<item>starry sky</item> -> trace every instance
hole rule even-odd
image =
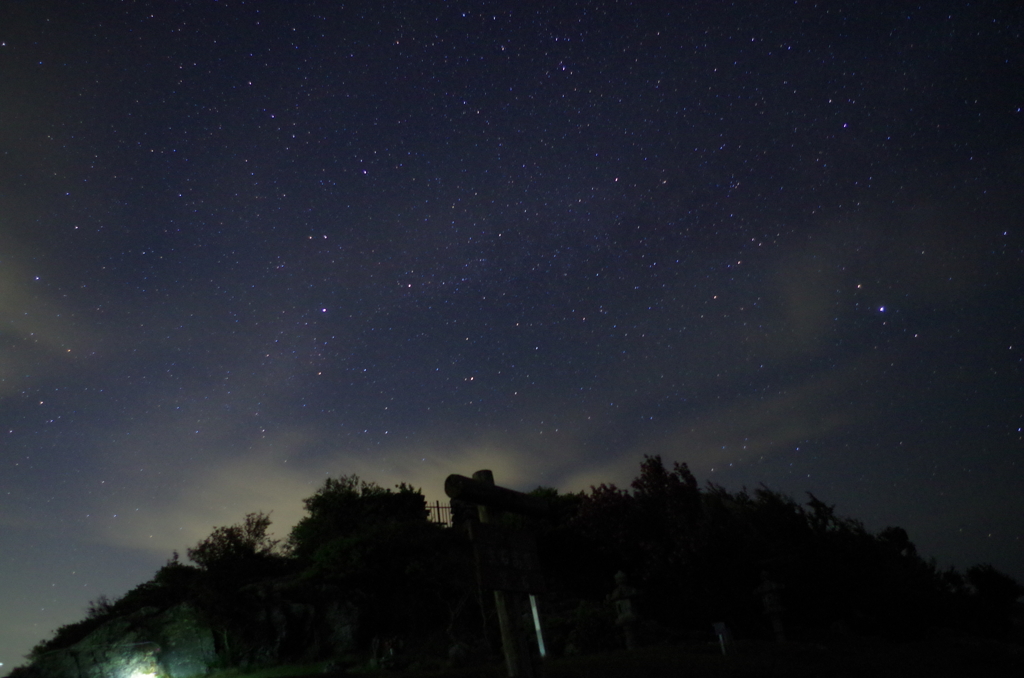
[[[541,485],[574,492],[605,481],[628,485],[645,453],[688,463],[698,479],[736,490],[764,484],[802,500],[808,490],[874,530],[898,524],[942,567],[988,562],[1024,580],[1024,11],[1011,2],[619,1],[113,2],[0,1],[0,675],[59,625],[81,619],[89,600],[122,594],[212,530],[258,510],[271,512],[276,535],[284,536],[325,476],[353,473],[386,486],[405,480],[440,500],[446,475],[493,468],[499,484],[525,490]]]

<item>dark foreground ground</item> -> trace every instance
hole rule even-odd
[[[839,644],[823,645],[794,643],[783,645],[754,641],[738,643],[730,656],[723,656],[717,646],[709,644],[669,645],[641,648],[632,652],[620,651],[554,659],[544,663],[541,678],[675,678],[690,677],[755,678],[868,677],[875,678],[928,676],[945,677],[1024,678],[1024,647],[983,641],[958,639],[909,643],[892,643],[867,639],[860,639]],[[491,665],[432,671],[395,671],[388,674],[412,678],[501,678],[505,676],[504,665]],[[347,675],[367,675],[360,671],[351,671]]]

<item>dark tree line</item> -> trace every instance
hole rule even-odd
[[[772,637],[758,591],[766,577],[780,587],[785,622],[795,638],[821,639],[823,634],[865,634],[902,638],[931,633],[938,628],[1006,641],[1022,585],[987,564],[961,572],[922,559],[904,529],[892,526],[873,535],[858,521],[836,515],[835,508],[811,494],[804,504],[766,488],[732,493],[714,484],[702,489],[684,463],[667,468],[659,457],[648,457],[628,490],[605,484],[574,495],[539,487],[534,493],[547,499],[552,510],[543,518],[504,517],[505,522],[531,529],[537,536],[550,592],[545,601],[555,651],[611,643],[611,614],[605,601],[617,571],[624,571],[640,591],[636,604],[652,634],[707,635],[713,621],[726,621],[741,637]],[[188,600],[201,609],[218,635],[218,651],[229,666],[261,642],[252,627],[260,581],[287,581],[290,595],[322,600],[326,592],[356,605],[360,612],[360,643],[366,647],[372,638],[401,635],[437,649],[495,633],[488,598],[477,592],[471,544],[458,523],[473,519],[473,512],[456,508],[457,524],[454,530],[429,523],[423,493],[403,484],[392,490],[349,476],[330,478],[304,504],[307,512],[282,543],[270,537],[270,516],[254,513],[235,526],[219,527],[186,553],[191,565],[175,556],[150,579],[114,601],[102,597],[91,605],[84,620],[59,628],[54,637],[37,645],[30,657],[74,644],[105,621],[146,607],[163,609]]]
[[[629,491],[604,484],[567,500],[570,518],[552,531],[546,546],[559,583],[593,599],[610,586],[609,571],[623,570],[646,593],[639,602],[647,617],[664,625],[704,630],[714,621],[726,621],[742,635],[770,637],[771,631],[758,590],[766,577],[781,586],[785,623],[800,637],[853,633],[905,639],[933,632],[937,627],[999,639],[1008,639],[1015,605],[1024,587],[990,565],[971,566],[964,575],[921,558],[904,529],[890,526],[873,535],[857,520],[838,516],[834,507],[810,493],[804,504],[764,487],[732,493],[712,483],[702,490],[684,463],[667,470],[659,457],[647,457]]]

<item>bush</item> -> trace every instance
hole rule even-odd
[[[427,516],[426,503],[422,493],[403,483],[399,485],[396,492],[361,480],[355,474],[338,478],[327,478],[323,486],[312,496],[303,500],[307,513],[292,530],[287,541],[287,552],[306,561],[312,560],[318,549],[338,539],[350,537],[377,524],[399,522],[426,522]]]
[[[187,557],[206,571],[235,568],[247,561],[265,560],[274,555],[278,540],[271,539],[267,532],[271,523],[269,515],[258,512],[247,514],[242,523],[230,526],[217,527],[209,536],[194,547],[187,549]]]

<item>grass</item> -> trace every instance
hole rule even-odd
[[[729,678],[879,678],[983,676],[993,678],[1024,676],[1024,647],[999,643],[960,639],[906,643],[893,643],[871,639],[859,638],[826,646],[806,643],[779,644],[754,641],[739,642],[731,656],[722,656],[717,645],[706,643],[692,643],[644,647],[631,652],[619,651],[551,659],[544,662],[539,678]],[[348,670],[347,675],[374,676],[392,675],[405,678],[505,678],[503,663],[495,662],[487,665],[433,670],[371,671],[363,665]],[[323,674],[325,663],[300,666],[285,666],[234,675],[250,678],[296,678]],[[227,672],[220,672],[214,678],[232,678]]]
[[[327,661],[309,664],[295,665],[284,665],[255,669],[250,671],[234,668],[218,670],[210,674],[210,678],[300,678],[313,675],[323,675]]]

